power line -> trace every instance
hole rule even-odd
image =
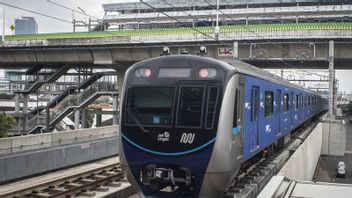
[[[274,43],[267,39],[266,39],[262,36],[247,26],[245,25],[240,24],[240,26],[251,32],[269,43],[282,49],[286,51],[288,51],[288,49],[284,48],[281,46]],[[283,62],[284,64],[296,69],[306,72],[310,74],[315,75],[322,77],[326,77],[326,76],[312,72],[298,68],[295,66],[288,63],[283,60],[280,59],[279,61]],[[235,19],[227,14],[221,10],[219,9],[218,11],[225,15],[225,16],[233,21],[237,21]],[[269,56],[273,57],[275,57],[271,54],[266,50],[263,51],[269,55]],[[215,6],[214,5],[210,3],[206,0],[205,0],[205,4],[206,3],[211,6]],[[249,42],[252,44],[253,44],[250,40]]]
[[[60,7],[70,10],[75,13],[81,14],[95,19],[98,20],[102,20],[94,16],[88,14],[83,11],[84,10],[78,11],[72,8],[59,4],[51,0],[47,0],[47,2],[57,6]]]
[[[206,26],[210,25],[206,23],[202,20],[201,20],[198,18],[189,13],[186,12],[182,10],[178,10],[184,13],[188,16],[192,18],[197,20]],[[214,40],[218,41],[222,44],[227,45],[229,45],[229,44],[222,41],[219,41],[218,38],[214,37],[211,38],[216,39]],[[177,8],[165,0],[163,0],[163,2],[173,8]],[[228,36],[226,36],[227,38],[231,39],[233,39]],[[180,23],[181,23],[182,26],[182,22],[178,21]],[[155,10],[158,12],[160,11]],[[193,22],[194,24],[194,21]]]
[[[159,11],[154,7],[147,3],[142,0],[139,1],[144,4],[154,10],[165,15],[166,16],[180,23],[181,25],[182,23],[182,22],[176,18],[165,13],[166,12],[160,11]],[[197,32],[212,39],[216,40],[216,38],[205,33],[195,28],[192,27],[190,28]]]
[[[42,16],[53,19],[63,22],[70,23],[72,24],[73,22],[60,18],[52,16],[45,14],[35,11],[23,8],[13,5],[1,2],[0,3],[2,5],[3,5],[17,9],[32,13]]]

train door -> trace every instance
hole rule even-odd
[[[281,114],[282,114],[281,111],[282,107],[281,109],[282,103],[281,90],[277,90],[276,101],[277,110],[278,122],[278,129],[276,133],[276,136],[280,136],[282,132],[281,121],[282,121]]]
[[[250,138],[251,142],[250,143],[250,147],[251,151],[252,151],[256,150],[259,146],[259,108],[260,104],[259,87],[253,86],[251,90],[251,123],[250,121],[251,131]]]
[[[290,114],[289,114],[291,119],[289,120],[291,120],[290,127],[291,131],[293,129],[294,123],[295,108],[294,97],[294,92],[291,92],[290,103]]]
[[[299,122],[302,123],[304,119],[304,102],[302,93],[300,93],[299,96],[300,101],[299,110]]]

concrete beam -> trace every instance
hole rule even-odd
[[[257,41],[248,43],[247,41],[224,41],[220,43],[221,44],[208,41],[203,41],[202,43],[192,42],[178,44],[174,43],[164,44],[143,44],[129,45],[83,46],[68,46],[60,48],[30,48],[22,49],[16,48],[0,49],[0,68],[23,67],[29,67],[38,64],[46,64],[50,65],[61,64],[89,65],[101,68],[115,68],[123,66],[129,66],[134,63],[143,60],[159,56],[164,46],[169,46],[171,54],[178,54],[182,50],[186,50],[191,54],[198,54],[200,45],[207,47],[208,55],[210,57],[223,60],[237,58],[263,68],[287,68],[291,66],[303,68],[318,68],[325,69],[328,67],[329,55],[329,41],[306,40],[304,41],[298,41],[277,42]],[[334,65],[334,69],[351,69],[352,61],[352,41],[348,40],[345,42],[335,42]]]

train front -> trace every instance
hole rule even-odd
[[[219,67],[219,63],[211,59],[187,55],[178,55],[156,58],[135,64],[126,73],[122,98],[120,122],[120,152],[121,164],[130,182],[146,197],[198,197],[206,170],[213,150],[215,139],[222,93],[223,81],[226,73]]]

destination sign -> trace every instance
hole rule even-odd
[[[190,77],[191,72],[191,68],[160,68],[159,71],[158,76],[161,77],[168,77],[173,78],[171,77],[182,78],[186,78]]]

